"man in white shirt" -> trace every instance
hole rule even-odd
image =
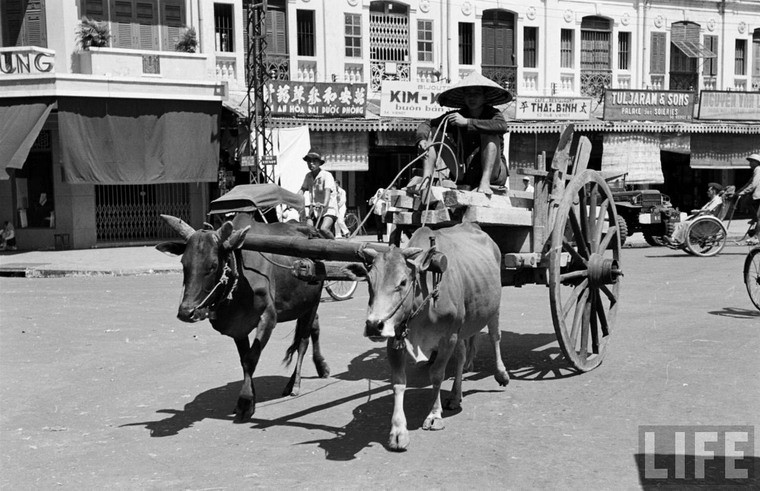
[[[753,216],[754,226],[749,233],[750,237],[748,244],[758,244],[758,230],[760,226],[760,154],[751,154],[747,159],[753,172],[751,181],[746,185],[737,193],[739,197],[746,195],[751,195],[754,214]]]
[[[303,158],[307,163],[309,170],[300,189],[301,194],[309,192],[311,208],[307,218],[307,223],[317,227],[323,231],[332,233],[332,228],[338,213],[336,183],[331,173],[321,168],[325,161],[318,152],[311,151]]]
[[[712,182],[708,184],[707,194],[710,201],[699,209],[691,210],[691,214],[685,221],[677,223],[673,233],[671,237],[666,239],[670,239],[671,243],[678,244],[682,244],[685,240],[685,235],[691,220],[699,216],[708,214],[715,215],[717,214],[719,207],[723,205],[722,199],[719,193],[723,190],[723,186],[718,183]]]
[[[524,187],[524,191],[532,193],[533,191],[534,193],[534,186],[531,184],[531,180],[529,176],[524,176],[522,179]]]
[[[346,192],[341,186],[341,182],[336,180],[337,209],[338,211],[336,225],[336,237],[348,236],[350,232],[345,223],[345,216],[347,211]]]

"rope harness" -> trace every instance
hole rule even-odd
[[[405,316],[398,326],[394,340],[393,349],[404,349],[405,345],[404,339],[408,336],[408,323],[421,312],[431,299],[437,301],[439,294],[440,274],[434,273],[434,287],[425,297],[417,308],[410,314]],[[380,320],[380,323],[384,323],[394,316],[401,307],[412,292],[418,289],[421,291],[420,279],[418,274],[414,274],[412,285],[408,288],[406,292],[394,306],[388,314]]]
[[[213,314],[220,303],[231,300],[237,285],[239,277],[235,252],[231,251],[225,263],[220,276],[216,284],[207,295],[195,309],[197,311],[205,309],[209,311],[209,318],[215,318]]]

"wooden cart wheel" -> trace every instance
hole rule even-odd
[[[578,370],[588,371],[598,366],[603,360],[608,339],[613,329],[619,302],[621,269],[620,264],[621,237],[616,210],[612,194],[607,184],[596,171],[587,170],[571,180],[562,196],[552,230],[548,275],[552,315],[556,334],[561,348],[568,361]]]

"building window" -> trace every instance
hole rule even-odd
[[[6,47],[21,46],[28,46],[47,47],[45,12],[45,2],[41,0],[33,0],[23,1],[18,0],[14,1],[0,1],[0,32],[2,36],[0,46]]]
[[[346,13],[345,16],[345,56],[358,58],[362,57],[362,44],[361,21],[361,15]]]
[[[574,31],[571,29],[561,29],[560,68],[574,68]]]
[[[630,48],[631,32],[618,32],[618,70],[630,70],[630,65],[631,55]]]
[[[525,68],[537,68],[538,38],[538,27],[524,27],[524,38],[523,61]]]
[[[735,42],[735,75],[746,75],[746,40],[742,39],[737,39]]]
[[[214,4],[215,32],[215,50],[218,52],[234,52],[233,39],[233,5],[229,4]]]
[[[667,47],[666,40],[666,32],[651,32],[651,39],[650,64],[650,72],[653,74],[666,74],[666,51]]]
[[[265,18],[266,30],[266,45],[265,52],[269,55],[287,55],[288,53],[286,3],[284,0],[269,0],[267,14]]]
[[[581,25],[581,69],[585,70],[602,71],[609,71],[611,67],[611,21],[600,17],[583,17]]]
[[[301,56],[315,56],[315,12],[311,10],[297,10],[297,17],[296,21],[297,27],[297,54]]]
[[[433,61],[433,20],[418,20],[417,26],[418,36],[418,42],[417,46],[418,56],[418,61],[429,62]]]
[[[474,62],[474,53],[473,49],[474,39],[474,23],[465,23],[461,22],[458,24],[459,42],[459,63],[462,65],[472,65]]]
[[[717,76],[718,66],[718,57],[712,58],[705,58],[703,64],[703,75],[708,76]],[[719,53],[718,46],[718,36],[714,36],[706,35],[704,38],[704,42],[705,48],[717,54]]]

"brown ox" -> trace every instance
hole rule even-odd
[[[255,393],[253,375],[261,354],[278,322],[297,320],[293,343],[287,350],[285,362],[289,362],[297,351],[296,367],[282,394],[299,395],[302,363],[311,337],[313,344],[313,358],[319,377],[328,377],[329,369],[321,354],[317,309],[320,302],[322,284],[309,284],[295,278],[289,269],[294,258],[244,250],[240,249],[247,233],[261,235],[314,236],[318,232],[312,227],[289,223],[266,224],[253,221],[248,214],[238,214],[232,222],[226,222],[216,231],[210,225],[198,232],[178,218],[161,215],[184,239],[185,243],[167,242],[158,245],[156,249],[171,255],[182,255],[184,291],[177,317],[184,322],[194,322],[209,318],[214,329],[234,339],[243,369],[244,378],[235,411],[237,421],[246,421],[255,412]],[[249,344],[248,334],[255,328],[256,333],[253,343]]]
[[[393,247],[385,253],[367,252],[375,256],[368,273],[359,266],[352,269],[357,275],[367,274],[370,298],[364,335],[375,341],[387,340],[387,351],[392,371],[394,402],[389,447],[393,450],[403,450],[410,444],[403,404],[406,383],[405,360],[407,353],[416,361],[432,360],[429,371],[433,388],[433,405],[423,424],[423,430],[443,430],[440,390],[446,366],[452,354],[456,354],[456,369],[451,396],[446,402],[447,409],[459,409],[462,399],[462,375],[466,349],[465,341],[487,326],[495,355],[496,367],[495,378],[501,386],[510,382],[500,353],[499,309],[501,293],[499,248],[476,224],[461,224],[453,227],[434,231],[428,228],[418,228],[404,249]],[[436,250],[446,255],[448,266],[440,279],[436,295],[431,272],[427,272]],[[435,248],[430,247],[430,237],[435,237]]]

